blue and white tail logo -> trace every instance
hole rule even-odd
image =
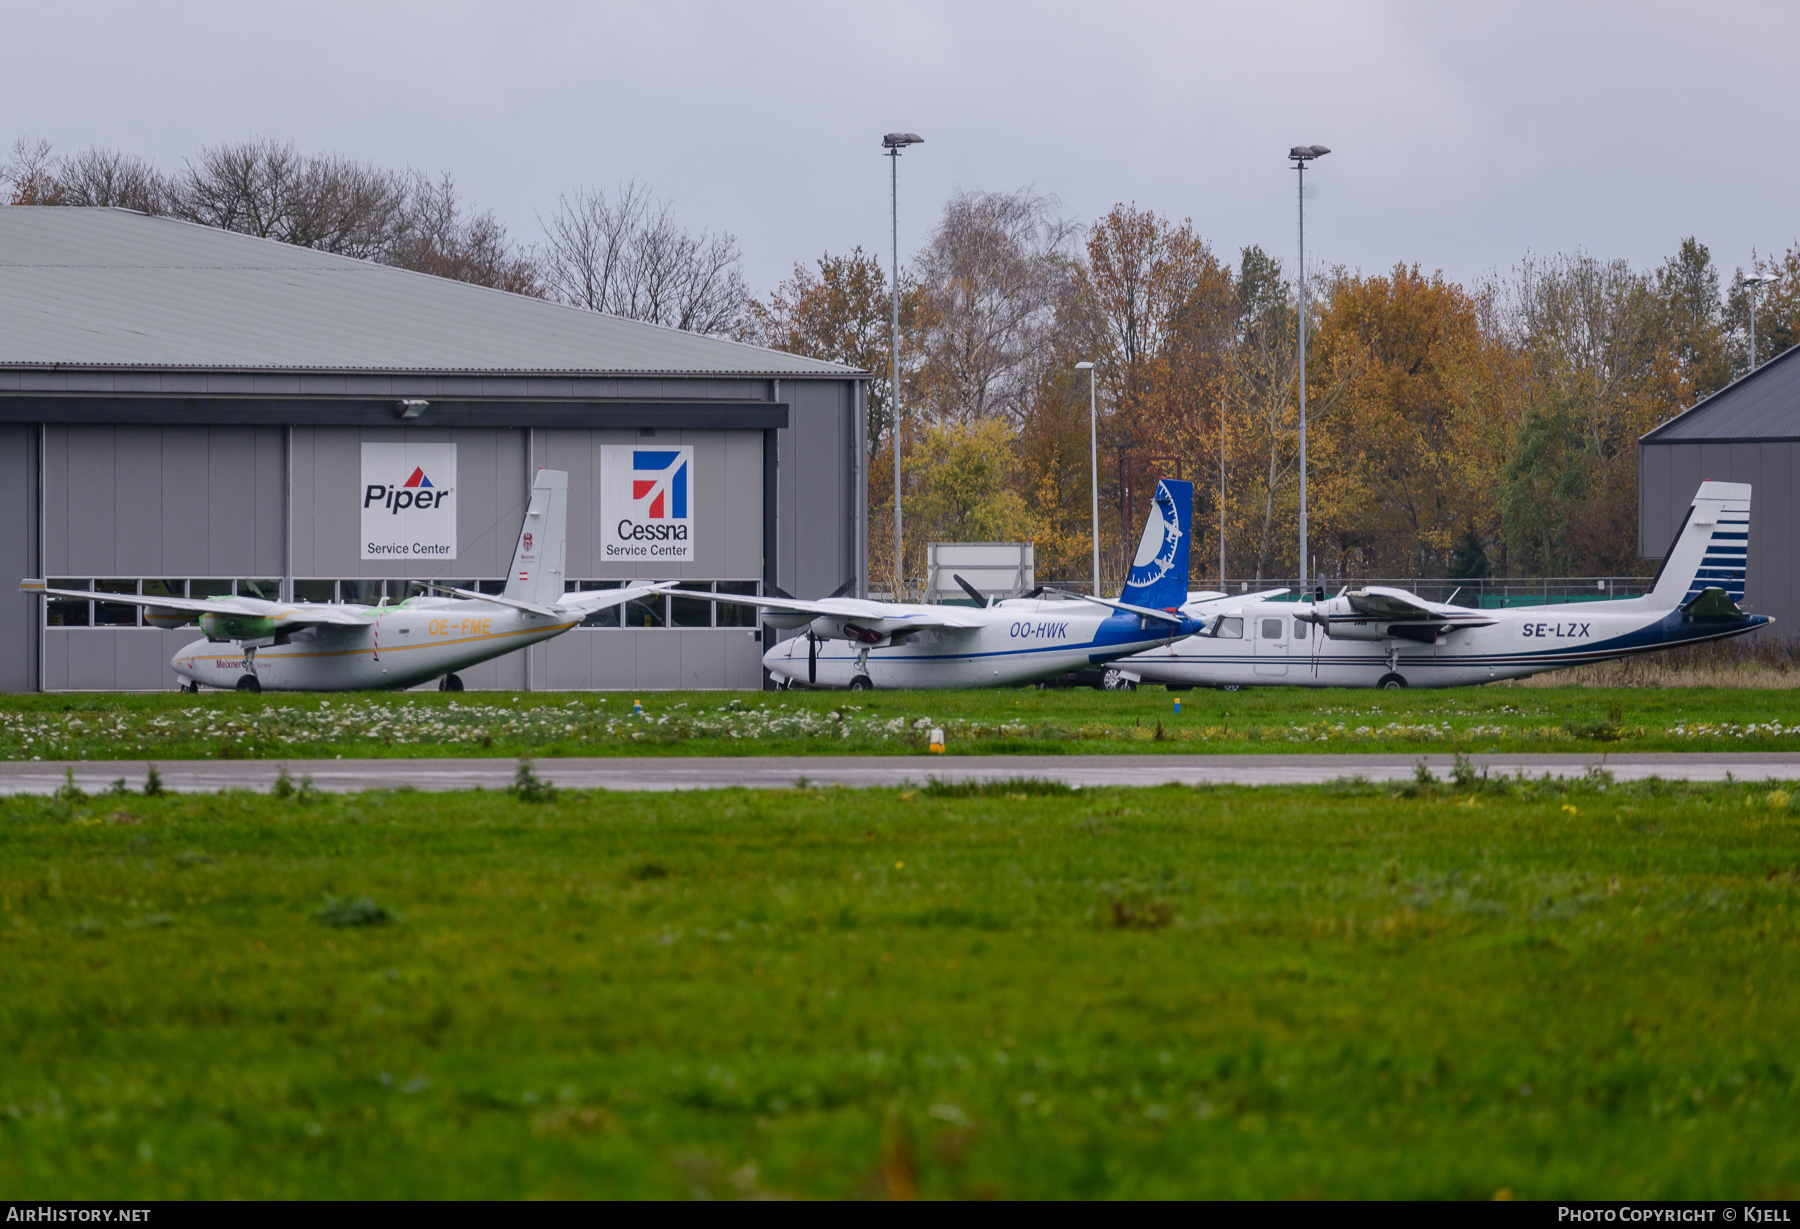
[[[1749,484],[1709,481],[1701,483],[1686,517],[1664,559],[1649,596],[1659,607],[1683,606],[1709,588],[1719,588],[1734,602],[1744,601],[1748,562],[1749,528],[1752,489]]]
[[[1192,499],[1192,483],[1164,478],[1159,481],[1151,509],[1120,599],[1131,604],[1157,609],[1178,608],[1187,600]]]

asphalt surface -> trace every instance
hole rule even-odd
[[[948,781],[995,781],[1024,777],[1053,780],[1080,787],[1231,784],[1236,785],[1312,784],[1359,776],[1377,782],[1410,780],[1422,759],[1439,778],[1448,778],[1451,755],[1256,755],[887,756],[558,758],[533,761],[538,776],[564,788],[652,791],[740,787],[785,789],[799,782],[850,787],[917,785],[933,778]],[[1617,780],[1800,780],[1800,752],[1726,753],[1518,754],[1470,755],[1472,764],[1493,774],[1570,777],[1603,767]],[[284,764],[295,781],[308,776],[316,789],[339,792],[402,787],[431,791],[504,788],[513,782],[518,761],[504,758],[434,759],[291,760]],[[102,792],[122,777],[132,789],[142,788],[148,766],[145,761],[0,762],[0,794],[50,794],[63,785],[67,769],[84,792]],[[181,792],[247,789],[266,791],[274,784],[283,761],[159,761],[157,768],[165,788]]]

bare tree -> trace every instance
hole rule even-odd
[[[547,236],[542,275],[552,296],[576,306],[699,333],[714,334],[728,332],[744,310],[748,292],[740,270],[741,256],[734,236],[728,233],[689,232],[675,220],[671,206],[634,181],[621,185],[610,200],[599,190],[582,189],[560,199],[556,213],[543,224]]]
[[[125,208],[153,215],[168,212],[169,186],[164,176],[149,162],[137,156],[95,146],[61,161],[56,173],[60,191],[60,203],[72,206]]]
[[[416,171],[401,209],[395,233],[380,257],[384,263],[442,277],[534,296],[542,296],[538,267],[531,251],[512,247],[504,228],[491,211],[465,211],[457,197],[453,178],[447,173],[435,182]]]
[[[15,140],[8,160],[0,166],[0,175],[11,187],[9,203],[13,205],[60,205],[60,186],[57,181],[51,143],[45,139],[32,140],[21,137]]]
[[[918,380],[919,396],[937,418],[971,421],[1000,413],[1018,423],[1046,346],[1042,343],[1054,325],[1056,307],[1075,268],[1067,249],[1076,231],[1075,224],[1061,216],[1058,201],[1025,187],[1012,192],[960,192],[947,203],[941,220],[914,264],[920,288]]]
[[[170,213],[206,225],[364,259],[379,259],[395,235],[407,194],[407,180],[397,173],[331,155],[300,156],[293,144],[259,139],[207,147],[176,176],[170,195]]]

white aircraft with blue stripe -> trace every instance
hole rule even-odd
[[[1510,678],[1738,636],[1773,623],[1770,617],[1743,611],[1752,491],[1747,483],[1703,482],[1647,595],[1631,599],[1484,609],[1429,602],[1402,590],[1372,586],[1326,599],[1321,590],[1300,603],[1259,601],[1252,595],[1232,606],[1213,600],[1198,614],[1205,626],[1203,633],[1119,662],[1126,676],[1173,686],[1291,685],[1395,688],[1460,686]]]
[[[879,602],[837,595],[810,601],[777,596],[735,598],[680,590],[679,597],[758,607],[774,627],[807,633],[774,645],[764,654],[764,665],[782,686],[841,688],[968,688],[1025,684],[1175,643],[1200,630],[1207,603],[1188,604],[1188,582],[1192,484],[1164,478],[1159,484],[1128,578],[1118,601],[1039,588],[1027,597],[989,601],[978,607]],[[959,577],[973,598],[984,600]]]

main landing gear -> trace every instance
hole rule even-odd
[[[448,692],[463,692],[464,684],[458,675],[451,673],[439,680],[438,690]]]
[[[1110,691],[1134,691],[1138,688],[1136,682],[1124,676],[1123,672],[1115,668],[1109,668],[1102,674],[1102,689]]]
[[[262,689],[260,682],[255,673],[255,646],[245,648],[244,663],[247,671],[236,683],[236,691],[259,695]]]
[[[1396,672],[1391,672],[1382,676],[1375,685],[1377,689],[1390,690],[1405,689],[1408,685],[1404,677]]]
[[[190,680],[181,686],[181,690],[188,694],[198,694],[200,690],[200,686],[197,680]]]
[[[873,690],[874,685],[867,674],[855,674],[849,684],[849,690],[855,692]]]

